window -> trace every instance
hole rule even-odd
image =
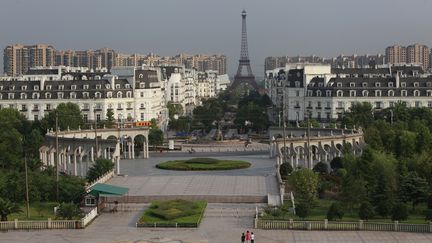
[[[321,107],[321,102],[319,100],[317,103],[317,108],[320,109]]]
[[[355,83],[354,82],[350,82],[350,87],[355,87]]]
[[[95,98],[101,98],[101,93],[100,92],[96,92],[95,94]]]
[[[402,82],[401,85],[401,87],[406,87],[406,82]]]
[[[414,87],[419,87],[419,83],[418,82],[414,82]]]
[[[329,97],[333,96],[332,95],[332,91],[328,90],[326,92],[326,96]]]
[[[362,85],[362,87],[367,87],[368,86],[367,82],[363,82]]]
[[[393,82],[388,82],[388,87],[393,87],[394,83],[393,85]]]
[[[125,88],[128,89],[131,87],[130,84],[125,84]]]
[[[89,92],[84,92],[82,93],[83,97],[84,98],[86,99],[89,98]]]
[[[139,87],[143,89],[144,87],[145,89],[145,83],[140,83]]]
[[[343,91],[342,90],[338,90],[337,92],[337,96],[340,97],[344,96],[343,95]]]
[[[389,103],[389,107],[394,107],[395,103],[394,101],[390,101]]]
[[[46,104],[46,109],[44,110],[49,111],[51,110],[51,104]]]
[[[71,100],[72,99],[76,99],[76,93],[75,92],[71,92],[70,95]]]
[[[312,90],[308,90],[307,95],[308,96],[312,96],[313,92]]]
[[[117,109],[122,109],[122,105],[123,104],[119,103],[118,102]]]
[[[300,95],[300,91],[297,90],[296,92],[296,96],[299,97]]]
[[[140,116],[141,121],[144,121],[144,113],[141,113]]]
[[[407,96],[407,90],[402,90],[401,92],[401,96]]]
[[[338,103],[338,108],[344,108],[344,103],[340,101]]]
[[[432,87],[432,82],[427,82],[426,85],[428,87]]]
[[[377,109],[381,109],[382,107],[382,103],[380,102],[375,102],[375,108]]]
[[[141,109],[144,109],[145,107],[143,103],[141,103],[140,106]]]
[[[71,90],[76,90],[76,85],[71,85]]]
[[[85,205],[88,206],[95,206],[96,204],[96,199],[92,197],[87,197],[85,200]]]
[[[388,96],[391,97],[395,96],[394,95],[394,91],[393,90],[389,90],[388,92]]]
[[[140,97],[144,97],[144,92],[140,92]]]
[[[24,103],[22,106],[21,104],[21,111],[27,111],[27,107]]]
[[[21,86],[21,90],[27,90],[27,86],[25,85],[23,86]]]
[[[34,120],[37,121],[39,120],[38,115],[34,115]]]
[[[96,114],[96,120],[99,122],[101,119],[101,114]]]
[[[427,96],[432,96],[432,90],[427,90],[426,94],[427,92]]]
[[[45,89],[47,90],[51,90],[52,86],[51,85],[47,85]]]
[[[369,96],[369,91],[365,90],[362,91],[362,96],[366,97]]]
[[[312,108],[312,101],[309,101],[308,104],[308,108]]]
[[[34,88],[35,91],[38,91],[39,89],[39,85],[35,85]]]
[[[99,83],[97,86],[96,84],[96,89],[101,89],[101,85]]]
[[[115,87],[116,89],[120,89],[120,84],[116,84]]]
[[[39,106],[38,105],[34,105],[33,108],[34,111],[39,111]]]
[[[326,105],[327,108],[330,108],[331,107],[331,103],[329,102],[327,102]]]
[[[419,101],[415,101],[415,107],[417,108],[421,107],[421,102]]]
[[[350,95],[351,97],[355,97],[356,95],[356,91],[354,90],[350,90]]]
[[[299,81],[295,81],[295,87],[298,87],[296,88],[300,87],[300,82]]]
[[[83,85],[83,89],[85,90],[89,89],[89,85]]]
[[[112,92],[107,92],[107,98],[112,98]]]
[[[316,91],[316,96],[321,97],[322,96],[322,92],[319,90]]]
[[[418,90],[414,90],[413,94],[415,95],[413,96],[420,96],[420,91]]]
[[[64,95],[62,92],[59,92],[57,93],[58,99],[63,99]]]
[[[342,83],[340,82],[338,82],[337,85],[337,87],[342,87]]]
[[[83,114],[83,119],[86,124],[88,121],[88,114]]]
[[[58,88],[58,90],[64,90],[64,85],[59,85]]]
[[[27,95],[25,93],[21,93],[20,95],[20,99],[27,99]]]
[[[117,94],[117,98],[122,98],[122,92],[120,90]]]
[[[432,101],[428,101],[428,107],[431,108],[432,108]]]
[[[33,93],[32,95],[32,99],[39,99],[39,95],[40,97],[39,93]]]
[[[8,93],[8,99],[14,99],[14,94],[12,93]]]

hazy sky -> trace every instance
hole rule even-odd
[[[248,13],[248,32],[249,50],[253,72],[262,77],[264,58],[271,55],[316,55],[328,57],[344,54],[384,53],[385,47],[392,44],[400,44],[405,45],[416,42],[432,45],[432,1],[426,0],[191,0],[0,0],[0,47],[15,43],[29,44],[40,43],[52,44],[56,49],[94,49],[102,47],[108,47],[124,53],[156,53],[160,55],[174,55],[180,52],[192,53],[222,53],[228,56],[228,73],[235,73],[240,50],[241,12],[244,7]]]

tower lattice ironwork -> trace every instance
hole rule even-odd
[[[246,22],[246,18],[247,14],[245,10],[243,10],[241,15],[242,17],[242,23],[241,46],[241,50],[240,55],[239,64],[236,75],[234,77],[234,82],[231,84],[230,89],[231,91],[235,90],[238,86],[246,84],[257,91],[259,90],[257,85],[255,81],[255,77],[252,72],[248,51],[247,36]]]

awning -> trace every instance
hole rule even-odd
[[[91,187],[89,194],[94,196],[98,197],[101,195],[121,196],[122,196],[128,192],[129,190],[129,188],[122,187],[116,186],[111,185],[103,183],[98,183]]]

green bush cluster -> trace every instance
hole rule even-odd
[[[198,207],[197,203],[195,202],[179,199],[175,200],[155,203],[150,206],[151,211],[150,211],[152,215],[161,218],[161,219],[170,220],[191,215],[195,214]]]
[[[214,164],[220,161],[220,160],[212,158],[191,158],[193,159],[186,160],[185,163],[189,163],[190,165],[190,163],[203,164]]]
[[[250,163],[243,161],[224,160],[220,160],[209,158],[194,158],[196,159],[184,160],[179,160],[169,161],[157,164],[156,168],[169,170],[192,171],[218,170],[224,170],[241,169],[250,167]]]

